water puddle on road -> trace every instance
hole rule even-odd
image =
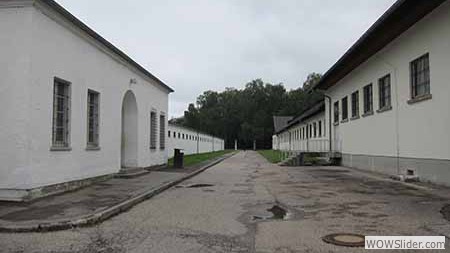
[[[191,185],[179,185],[175,187],[177,188],[202,188],[215,186],[212,184],[193,184]]]
[[[185,188],[198,188],[211,187],[215,185],[210,184],[192,184],[194,185],[190,185]]]
[[[287,210],[283,208],[278,205],[275,205],[271,208],[266,210],[266,211],[271,213],[271,215],[269,216],[253,216],[253,218],[251,218],[255,221],[270,220],[285,220],[289,218],[290,214]]]

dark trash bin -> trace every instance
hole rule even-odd
[[[174,149],[174,168],[184,168],[184,154],[182,149]]]

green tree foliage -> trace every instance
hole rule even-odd
[[[238,140],[240,148],[251,148],[255,139],[257,142],[257,148],[271,148],[273,129],[273,123],[272,118],[274,115],[283,116],[296,116],[300,114],[323,98],[321,94],[311,90],[311,87],[320,80],[321,75],[316,73],[311,73],[307,78],[302,87],[294,90],[287,91],[282,84],[273,84],[265,83],[260,79],[254,80],[246,84],[244,89],[227,88],[224,92],[206,91],[197,98],[196,104],[190,104],[184,114],[184,118],[180,119],[175,119],[175,122],[224,138],[226,142],[226,147],[230,148],[234,147],[234,139]]]

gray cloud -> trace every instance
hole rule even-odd
[[[395,0],[348,0],[344,1],[326,0],[227,0],[160,0],[147,1],[143,0],[115,1],[107,0],[57,0],[63,6],[176,90],[170,97],[170,116],[180,116],[190,102],[194,102],[197,96],[205,90],[222,90],[226,87],[241,87],[247,82],[255,78],[261,78],[268,82],[277,83],[282,82],[289,88],[297,88],[309,72],[325,72]]]

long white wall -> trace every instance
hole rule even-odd
[[[332,128],[335,138],[342,140],[342,153],[349,153],[392,156],[397,154],[404,157],[410,157],[444,159],[450,159],[450,136],[448,132],[450,128],[450,117],[448,111],[450,107],[450,86],[448,82],[450,60],[450,2],[447,2],[426,17],[338,83],[327,92],[333,99],[332,103],[339,101],[345,96],[349,96],[349,114],[351,109],[350,98],[352,92],[359,90],[360,96],[360,115],[363,115],[363,93],[362,88],[369,83],[373,84],[373,98],[374,115],[343,123]],[[431,89],[432,99],[413,104],[407,104],[410,97],[410,62],[426,53],[429,53],[430,65]],[[379,107],[378,79],[387,74],[391,74],[392,110],[380,113],[375,112]],[[342,110],[340,110],[340,119],[342,119]]]
[[[324,112],[322,112],[297,124],[292,126],[280,133],[273,137],[273,148],[283,151],[302,152],[308,151],[309,152],[325,152],[329,151],[328,136],[327,132],[328,130],[328,125],[326,125],[325,117]]]
[[[170,124],[169,125],[167,134],[168,138],[168,156],[173,158],[174,154],[174,149],[182,149],[185,155],[203,153],[218,151],[224,150],[224,140],[213,136],[201,133],[192,129],[187,128],[176,125]]]
[[[150,128],[150,111],[155,110],[158,116],[162,114],[167,115],[168,103],[168,91],[130,65],[49,9],[27,6],[23,8],[0,8],[0,85],[1,127],[0,135],[2,168],[0,172],[0,189],[27,189],[119,172],[121,165],[121,121],[122,101],[127,91],[132,91],[136,98],[138,111],[138,143],[137,166],[144,167],[167,163],[167,150],[159,148],[159,137],[157,150],[149,150]],[[58,152],[50,151],[52,141],[53,77],[58,77],[71,82],[71,98],[70,151]],[[89,88],[100,93],[100,150],[92,151],[86,150],[87,126],[87,92]],[[137,83],[130,83],[130,79],[135,79]]]
[[[408,159],[429,159],[440,160],[441,166],[436,162],[432,165],[427,166],[410,163],[399,166],[403,168],[388,168],[389,173],[395,173],[396,169],[403,170],[408,168],[419,169],[425,174],[435,166],[438,173],[427,175],[427,179],[441,182],[450,179],[450,169],[445,170],[441,165],[450,160],[450,115],[448,111],[450,107],[450,87],[449,83],[450,57],[450,2],[447,1],[363,64],[353,71],[326,92],[332,97],[332,103],[339,100],[340,110],[339,120],[342,120],[342,98],[348,96],[349,106],[349,116],[351,112],[351,95],[354,91],[359,90],[359,101],[360,115],[363,115],[363,86],[373,83],[373,102],[374,114],[333,126],[333,141],[342,143],[342,154],[387,157],[396,157]],[[431,99],[411,104],[407,103],[411,99],[410,81],[410,62],[429,52]],[[378,79],[390,73],[391,79],[392,109],[384,112],[377,112],[379,105]],[[383,169],[373,165],[371,169]],[[328,111],[328,100],[326,107]]]

